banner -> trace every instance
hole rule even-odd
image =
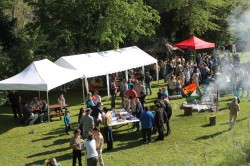
[[[183,88],[182,87],[182,91],[188,102],[192,101],[196,99],[201,98],[202,94],[199,88],[195,82],[191,84],[190,84]]]

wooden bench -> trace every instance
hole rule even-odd
[[[64,112],[52,112],[54,113],[50,113],[49,116],[51,118],[56,116],[57,118],[59,116],[61,121],[62,118],[60,117],[64,116]]]

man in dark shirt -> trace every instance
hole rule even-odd
[[[100,113],[102,115],[101,105],[102,103],[101,102],[97,102],[97,105],[93,107],[93,111],[92,109],[91,116],[93,117],[94,121],[95,127],[99,127],[100,119],[98,118]]]
[[[152,77],[152,75],[151,77],[147,71],[146,74],[145,78],[146,90],[146,95],[148,95],[148,88],[150,92],[150,95],[152,95],[151,81],[153,80]]]
[[[7,97],[8,101],[12,108],[15,120],[16,118],[17,120],[17,115],[18,113],[19,117],[22,117],[21,113],[20,104],[21,100],[21,96],[17,93],[16,94],[15,90],[12,90],[8,95]]]
[[[142,111],[143,113],[143,108],[140,102],[139,98],[137,98],[135,99],[135,103],[136,105],[135,110],[132,114],[137,118],[139,119],[141,115]],[[133,127],[137,127],[137,132],[139,132],[140,128],[139,122],[135,122],[134,124],[135,126]]]

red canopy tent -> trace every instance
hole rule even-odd
[[[190,37],[190,38],[183,41],[174,45],[177,47],[183,49],[196,50],[198,49],[213,48],[215,47],[215,43],[210,43],[202,40],[194,36]]]

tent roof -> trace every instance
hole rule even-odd
[[[151,64],[156,63],[157,63],[157,60],[148,54],[137,47],[133,46],[134,47],[130,47],[114,50],[99,52],[83,54],[60,57],[55,63],[56,64],[63,67],[77,70],[82,73],[82,77],[87,78],[104,75],[118,72]]]
[[[176,47],[184,49],[188,49],[193,50],[200,49],[211,48],[215,47],[215,43],[210,43],[200,39],[194,36],[191,37],[179,43],[175,44]]]
[[[0,90],[25,90],[44,91],[48,91],[54,88],[71,81],[82,77],[81,73],[78,72],[74,70],[70,70],[59,66],[55,64],[47,59],[43,59],[45,60],[36,61],[32,63],[25,69],[20,73],[10,78],[0,81]]]

